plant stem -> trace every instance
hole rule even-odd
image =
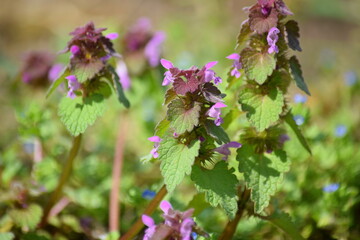
[[[73,166],[74,160],[79,150],[80,145],[82,137],[82,133],[73,139],[73,143],[68,157],[66,161],[58,184],[55,190],[52,194],[50,198],[50,200],[44,210],[44,213],[41,221],[38,227],[42,227],[46,225],[49,215],[50,212],[53,207],[59,200],[63,192],[63,188],[64,186],[67,182],[71,174],[71,173]]]
[[[148,215],[152,215],[152,214],[158,206],[167,193],[166,187],[164,184],[160,190],[149,204],[148,206],[143,213],[143,214]],[[144,226],[144,225],[141,218],[139,218],[126,234],[121,237],[120,240],[126,240],[131,239],[137,235],[141,230]]]
[[[120,224],[119,220],[120,210],[119,206],[120,204],[120,198],[119,194],[120,190],[123,161],[124,155],[124,149],[126,138],[128,126],[128,121],[126,113],[124,113],[123,121],[119,121],[116,145],[115,150],[115,154],[113,163],[112,180],[112,185],[110,194],[109,211],[109,232],[119,231],[118,230]]]
[[[220,237],[219,236],[219,240],[227,240],[232,239],[235,232],[238,224],[242,217],[245,210],[246,204],[250,196],[250,191],[245,188],[238,202],[238,210],[234,219],[228,222]]]

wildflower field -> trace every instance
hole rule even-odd
[[[68,239],[109,240],[121,239],[171,240],[320,239],[360,240],[360,21],[358,0],[203,0],[193,1],[157,0],[89,1],[3,0],[0,12],[0,112],[1,116],[0,139],[0,240],[64,240]]]

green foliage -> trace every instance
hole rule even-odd
[[[252,32],[250,28],[249,22],[247,21],[241,25],[241,27],[240,31],[237,37],[237,40],[235,49],[237,49],[245,43],[248,37]]]
[[[304,239],[299,232],[298,228],[293,222],[291,218],[287,213],[279,211],[275,212],[275,213],[268,217],[265,217],[265,219],[269,221],[282,230],[290,237],[294,240],[304,240]]]
[[[276,150],[270,154],[265,153],[263,154],[257,154],[252,146],[248,145],[244,145],[237,150],[237,159],[239,162],[239,171],[244,174],[246,186],[251,189],[251,199],[255,204],[255,212],[260,213],[269,205],[270,197],[275,194],[276,191],[283,178],[283,173],[289,170],[290,164],[286,154],[283,150]]]
[[[250,80],[255,80],[258,84],[262,85],[267,79],[268,76],[271,75],[276,66],[276,62],[273,54],[268,54],[266,51],[265,53],[256,51],[256,50],[249,48],[245,48],[241,53],[241,61],[243,65],[245,72],[245,73]]]
[[[99,60],[97,60],[84,64],[86,63],[82,63],[76,64],[76,65],[73,71],[73,73],[77,78],[78,82],[83,83],[93,78],[97,74],[104,68],[104,64],[103,61]]]
[[[165,136],[170,126],[170,121],[165,118],[157,124],[155,128],[155,136],[157,136],[161,137]]]
[[[182,134],[186,132],[187,131],[189,132],[193,130],[195,126],[199,125],[199,120],[201,107],[201,103],[197,102],[194,102],[188,105],[184,103],[182,99],[174,99],[168,106],[167,117],[170,122],[170,127],[174,129],[177,134]]]
[[[294,50],[301,51],[302,51],[299,41],[300,34],[299,33],[299,28],[298,23],[294,20],[289,20],[285,25],[287,35],[288,43],[289,47]]]
[[[14,235],[13,233],[9,232],[3,232],[5,233],[0,233],[0,240],[13,240],[15,236]]]
[[[115,70],[112,66],[109,66],[108,68],[112,76],[111,78],[113,81],[118,98],[118,101],[123,104],[126,108],[128,108],[130,107],[130,103],[126,97],[123,90],[122,86],[120,82],[119,76],[117,74]]]
[[[170,136],[166,136],[161,142],[160,146],[158,150],[159,154],[159,160],[161,160],[161,166],[160,164],[161,173],[164,179],[168,192],[172,192],[178,184],[180,184],[186,173],[188,176],[191,172],[191,168],[195,160],[198,155],[200,147],[200,141],[197,140],[192,142],[188,145],[178,142],[178,140]]]
[[[220,144],[230,142],[230,138],[221,126],[216,126],[214,123],[214,121],[208,120],[206,120],[205,123],[205,128],[208,134],[215,139],[218,144]]]
[[[211,205],[206,201],[205,197],[205,193],[203,192],[195,195],[189,203],[187,207],[187,209],[189,209],[193,208],[194,210],[193,216],[195,217],[199,215],[202,211],[209,207],[211,207]]]
[[[29,229],[35,229],[35,228],[40,221],[42,216],[43,212],[42,208],[38,205],[34,204],[30,204],[27,208],[21,209],[10,209],[8,213],[11,218],[15,224],[22,228]]]
[[[54,81],[48,90],[46,94],[46,98],[47,98],[64,82],[65,82],[66,79],[64,78],[70,75],[70,71],[67,67],[62,74],[61,74],[59,78]]]
[[[77,97],[73,99],[64,96],[59,105],[59,109],[58,113],[61,120],[69,131],[73,136],[77,136],[80,134],[84,133],[87,128],[88,127],[94,124],[95,120],[102,115],[105,109],[104,97],[99,94],[93,94],[85,98]]]
[[[289,61],[290,66],[292,75],[295,81],[297,86],[303,91],[310,96],[311,95],[309,90],[302,75],[301,65],[296,57],[297,56],[292,56]]]
[[[220,204],[224,209],[231,219],[235,216],[237,209],[237,191],[236,187],[238,182],[236,176],[233,174],[234,168],[228,169],[228,164],[224,161],[220,161],[210,170],[204,169],[197,165],[194,165],[191,175],[191,178],[195,184],[196,188],[201,192],[205,192],[206,196],[206,201],[215,207]]]
[[[283,108],[284,104],[284,97],[281,91],[276,88],[271,88],[267,94],[263,94],[259,89],[247,88],[241,91],[239,98],[240,103],[243,111],[247,112],[247,117],[249,120],[255,127],[258,131],[262,131],[269,127],[276,122],[279,118]]]

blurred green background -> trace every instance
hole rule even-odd
[[[248,17],[241,9],[252,4],[256,1],[228,0],[120,0],[82,0],[78,1],[62,0],[2,0],[0,10],[0,153],[0,185],[0,232],[9,230],[6,226],[7,218],[2,216],[7,210],[9,201],[4,196],[13,190],[13,183],[21,182],[26,185],[29,179],[37,181],[51,191],[55,186],[61,167],[72,139],[57,117],[56,109],[59,93],[45,101],[45,89],[33,89],[21,82],[19,75],[23,56],[27,51],[46,50],[55,53],[63,49],[70,38],[68,32],[92,20],[97,27],[108,27],[107,33],[118,32],[120,36],[115,45],[119,49],[121,39],[129,28],[141,17],[147,17],[153,22],[153,30],[165,30],[167,37],[164,46],[164,57],[172,61],[179,67],[201,66],[207,62],[216,60],[220,63],[214,68],[224,80],[231,64],[225,57],[233,52],[241,22]],[[305,104],[295,104],[292,97],[299,92],[294,85],[288,98],[295,112],[305,117],[303,128],[313,150],[313,156],[309,157],[296,141],[289,141],[285,146],[293,162],[292,169],[287,175],[282,190],[274,197],[273,204],[290,213],[300,228],[303,235],[310,239],[360,239],[360,152],[360,97],[359,84],[360,62],[360,0],[287,0],[287,5],[296,14],[290,18],[298,20],[300,28],[302,52],[297,54],[302,65],[303,74],[312,95]],[[65,193],[72,202],[57,221],[70,225],[74,232],[80,232],[78,218],[94,218],[94,230],[106,234],[108,194],[110,187],[111,168],[118,125],[122,123],[124,110],[114,98],[109,105],[105,115],[86,132],[81,153],[74,170],[74,176]],[[128,128],[122,186],[122,231],[126,230],[139,215],[148,201],[140,196],[144,189],[158,190],[161,180],[158,164],[142,164],[139,159],[150,152],[152,145],[146,138],[152,136],[155,125],[164,115],[162,104],[164,88],[159,87],[163,78],[159,75],[151,84],[145,83],[146,78],[133,77],[133,88],[126,93],[132,104],[128,117],[131,124]],[[251,218],[241,221],[235,239],[287,239],[280,231],[263,221]],[[208,209],[198,216],[200,224],[208,232],[220,232],[226,221],[226,216],[219,210],[214,211]],[[185,183],[177,189],[178,194],[172,197],[173,205],[184,210],[196,191]],[[43,139],[45,159],[40,163],[32,164],[32,154],[26,151],[26,144],[33,143],[34,136]],[[332,193],[323,192],[323,187],[332,183],[340,183],[339,189]],[[346,133],[340,137],[335,133],[338,125],[346,125]],[[68,60],[68,55],[59,55],[56,60],[65,64]],[[355,84],[348,84],[349,72],[353,73]],[[238,126],[232,126],[232,136],[236,139]]]

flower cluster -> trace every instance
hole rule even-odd
[[[233,53],[226,57],[228,59],[233,60],[233,64],[232,68],[230,72],[230,75],[235,77],[238,78],[242,75],[241,74],[239,70],[242,68],[242,65],[240,61],[240,54],[236,53]]]
[[[148,227],[145,232],[143,240],[158,239],[160,235],[162,239],[169,239],[188,240],[192,239],[191,236],[195,222],[191,217],[193,213],[194,209],[190,209],[184,212],[182,212],[173,209],[172,205],[167,201],[163,201],[160,203],[160,207],[164,214],[161,216],[164,218],[164,222],[160,224],[156,225],[154,221],[150,216],[144,215],[142,216],[142,220],[144,224]]]
[[[279,28],[273,27],[269,30],[267,37],[267,41],[269,46],[268,53],[271,54],[275,52],[276,53],[280,52],[276,44],[278,40],[278,35],[280,32]]]

